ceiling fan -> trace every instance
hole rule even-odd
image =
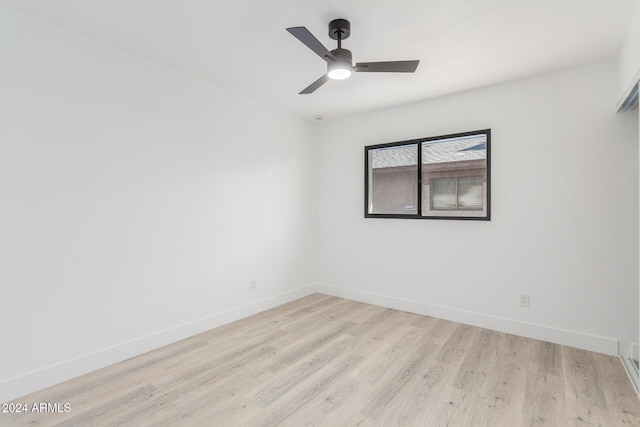
[[[389,72],[414,73],[419,63],[419,60],[378,62],[362,62],[352,66],[352,51],[342,48],[341,42],[350,36],[350,22],[345,19],[334,19],[329,24],[329,37],[337,42],[337,48],[331,51],[327,50],[317,38],[305,27],[293,27],[285,29],[328,63],[326,73],[298,94],[311,94],[330,79],[345,79],[351,76],[352,72]]]
[[[357,62],[354,68],[350,49],[342,49],[342,40],[348,39],[351,34],[351,23],[345,19],[335,19],[329,23],[329,37],[338,41],[338,48],[329,52],[306,27],[292,27],[287,29],[293,36],[327,62],[327,73],[301,91],[300,96],[312,93],[330,79],[341,80],[350,77],[352,72],[361,73],[414,73],[418,67],[419,60],[407,61],[365,62]]]

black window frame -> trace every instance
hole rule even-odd
[[[370,218],[413,219],[463,220],[491,221],[491,129],[480,130],[415,139],[379,144],[364,146],[364,218]],[[452,139],[482,134],[486,135],[486,215],[482,216],[423,216],[422,213],[422,143],[432,141],[444,139]],[[415,213],[398,214],[378,213],[369,213],[369,151],[382,148],[388,148],[404,146],[417,145],[417,167],[417,208]]]

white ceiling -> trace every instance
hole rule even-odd
[[[615,58],[630,20],[640,0],[90,0],[0,0],[1,4],[171,67],[308,118],[320,115],[331,118],[428,98],[588,63]],[[336,17],[351,20],[351,37],[342,44],[353,52],[354,62],[421,59],[416,74],[359,73],[344,81],[330,81],[311,95],[297,95],[300,91],[327,71],[325,63],[284,29],[293,26],[305,26],[331,51],[336,43],[328,37],[328,22]]]

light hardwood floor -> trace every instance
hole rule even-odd
[[[318,294],[313,295],[207,332],[21,398],[15,402],[70,403],[70,413],[0,415],[0,425],[75,426],[143,426],[449,426],[640,426],[640,401],[635,394],[618,359],[613,357],[452,322]]]

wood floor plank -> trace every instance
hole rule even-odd
[[[424,335],[424,331],[416,327],[409,325],[402,325],[394,336],[390,336],[388,344],[381,346],[374,346],[370,347],[363,363],[355,368],[350,376],[354,378],[365,380],[368,382],[376,382],[393,367],[401,355],[408,353],[416,347],[416,342]],[[364,352],[360,348],[359,352]]]
[[[640,426],[640,402],[617,358],[439,319],[320,294],[314,294],[203,333],[29,395],[13,402],[48,402],[71,403],[71,413],[0,414],[0,427],[45,426],[205,426],[376,426],[508,426]]]
[[[189,383],[193,381],[201,383],[206,379],[208,381],[216,377],[224,377],[230,370],[239,369],[245,364],[252,360],[259,358],[261,354],[276,351],[271,345],[273,341],[282,337],[286,332],[278,330],[266,336],[262,337],[258,340],[249,342],[245,344],[220,352],[199,352],[191,358],[182,358],[184,369],[168,371],[162,378],[156,381],[157,384],[166,388],[172,387],[171,384],[180,384]],[[195,359],[196,363],[192,362]]]
[[[379,424],[386,426],[406,426],[423,425],[416,421],[435,410],[443,389],[453,376],[456,368],[446,363],[437,360],[433,357],[429,359],[416,375],[407,384],[391,405],[387,406],[378,418]]]
[[[386,344],[382,347],[384,351],[372,351],[364,362],[353,371],[350,376],[359,380],[353,395],[359,398],[354,400],[353,409],[377,422],[381,413],[396,400],[395,396],[400,394],[406,382],[410,381],[422,364],[436,356],[441,347],[427,339],[424,330],[404,323],[397,336],[389,336]]]
[[[313,334],[319,324],[325,327],[333,323],[340,323],[349,322],[358,323],[353,320],[360,314],[367,311],[367,305],[344,300],[345,301],[329,306],[323,307],[323,309],[304,316],[299,316],[295,319],[287,318],[288,322],[281,327],[290,332],[300,334]]]
[[[370,318],[374,317],[378,313],[383,312],[387,308],[372,305],[368,304],[360,303],[364,308],[355,313],[348,314],[348,319],[344,319],[359,324],[368,323]]]
[[[16,425],[13,418],[11,414],[7,413],[0,413],[0,427],[15,427]]]
[[[355,380],[347,376],[339,379],[322,393],[318,395],[307,403],[304,411],[297,411],[288,417],[287,424],[309,427],[328,425],[335,425],[340,422],[346,422],[347,414],[352,413],[360,413],[352,408],[354,391],[359,383]]]
[[[394,315],[395,310],[389,309],[383,309],[385,310],[375,312],[372,316],[362,323],[357,327],[352,329],[349,333],[352,335],[357,336],[361,335],[383,323],[389,322],[390,317]]]
[[[424,340],[419,348],[411,354],[409,360],[403,363],[392,377],[379,387],[379,391],[377,394],[364,409],[361,413],[375,420],[386,407],[397,395],[420,369],[431,353],[432,355],[437,345],[428,341]]]
[[[592,356],[595,362],[598,375],[599,375],[608,408],[612,408],[615,415],[615,422],[611,425],[616,425],[629,426],[633,425],[640,426],[640,409],[637,404],[638,398],[631,384],[627,379],[627,375],[619,359],[616,357],[595,353]]]
[[[609,425],[604,391],[597,370],[592,354],[584,350],[568,347],[562,347],[561,350],[563,371],[564,375],[565,400],[568,419],[568,425],[588,425],[605,426]]]
[[[563,377],[561,353],[560,355],[561,347],[560,345],[542,341],[533,340],[531,344],[530,369],[534,369],[537,373],[550,374],[559,377]]]
[[[381,349],[398,337],[398,334],[404,330],[405,324],[399,321],[395,322],[387,322],[379,325],[360,335],[357,342],[352,351],[366,357],[370,357],[372,354]],[[415,333],[417,333],[415,327],[408,328]]]
[[[290,415],[302,407],[316,396],[324,391],[325,388],[342,376],[348,374],[362,359],[361,355],[351,354],[336,364],[329,370],[301,391],[297,391],[285,401],[268,408],[265,414],[254,417],[252,425],[257,425],[265,427],[276,426],[282,425],[283,421]]]
[[[475,338],[469,348],[457,374],[452,383],[454,387],[481,395],[486,394],[491,375],[495,370],[498,359],[498,352],[504,338],[504,334],[484,329],[480,329],[475,336]],[[461,347],[457,343],[456,350],[460,351]]]
[[[342,299],[335,297],[328,297],[320,300],[309,305],[307,305],[287,314],[287,317],[294,319],[301,316],[308,316],[312,314],[322,310],[328,307],[332,304],[342,302]]]
[[[566,414],[565,394],[563,378],[550,374],[536,372],[533,368],[528,373],[525,392],[525,396],[521,422],[521,426],[543,426],[554,427],[560,425]]]
[[[261,407],[265,408],[278,399],[284,396],[297,385],[307,378],[327,365],[341,354],[346,351],[355,344],[355,338],[351,336],[345,335],[336,340],[321,353],[317,355],[313,355],[288,369],[268,383],[260,386],[260,390],[252,396],[252,400]]]
[[[445,386],[439,398],[434,411],[428,414],[420,414],[415,425],[441,427],[467,426],[488,426],[486,420],[487,414],[488,400],[486,397],[475,395],[473,393],[459,389],[455,387]]]
[[[417,315],[415,315],[415,319],[410,323],[414,326],[416,326],[426,330],[428,330],[434,327],[438,321],[438,319],[433,317]]]
[[[240,324],[237,326],[253,325],[257,324],[257,320],[264,320],[263,317],[270,318],[273,316],[286,316],[291,313],[298,311],[313,304],[315,304],[321,301],[329,301],[335,297],[318,293],[314,293],[305,297],[294,300],[271,309],[260,312],[226,325],[228,327],[232,327],[236,324]],[[214,330],[209,331],[213,332]]]
[[[436,323],[429,329],[429,339],[433,342],[440,345],[444,345],[446,341],[448,341],[451,335],[461,324],[442,319],[437,319]]]
[[[471,346],[475,342],[479,329],[468,325],[456,324],[455,329],[452,330],[447,340],[443,343],[442,348],[438,356],[439,360],[458,367],[462,363],[469,353],[468,351]],[[437,324],[434,328],[438,328]]]
[[[291,346],[282,348],[281,353],[281,357],[266,368],[275,373],[279,372],[298,360],[312,352],[316,351],[327,345],[335,339],[353,328],[356,324],[352,322],[345,322],[333,325],[329,328],[317,328],[317,333],[306,337],[301,337],[297,340],[293,342]]]
[[[177,415],[155,419],[147,419],[144,423],[139,425],[151,425],[155,427],[199,427],[211,425],[211,420],[215,420],[215,427],[235,427],[244,425],[253,417],[261,413],[262,409],[248,400],[241,397],[223,405],[200,405],[189,409],[188,412],[180,412],[181,415]]]
[[[518,425],[521,421],[524,404],[530,348],[530,340],[509,334],[504,334],[497,352],[496,364],[490,370],[485,394],[489,399],[489,405],[487,417],[487,425]]]

